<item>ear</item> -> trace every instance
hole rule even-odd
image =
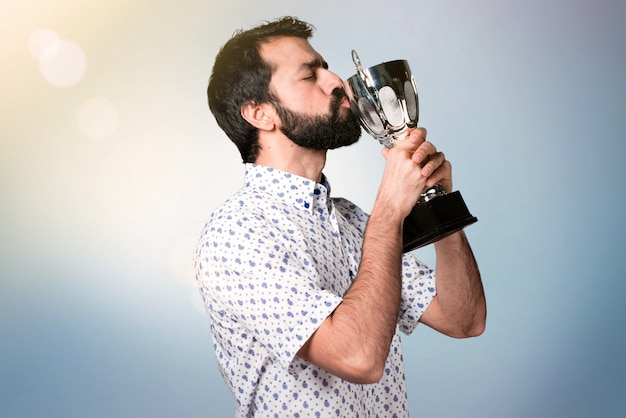
[[[272,105],[268,103],[263,103],[259,104],[252,102],[248,102],[241,107],[241,114],[244,119],[253,126],[261,130],[273,130],[275,127],[275,122],[274,117],[275,113]]]

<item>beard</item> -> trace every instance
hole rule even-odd
[[[279,103],[274,104],[282,122],[281,131],[297,145],[311,149],[333,149],[354,144],[360,138],[361,128],[357,119],[353,114],[350,108],[341,107],[341,102],[346,95],[343,89],[338,88],[333,91],[332,96],[329,115],[307,115],[290,110]]]

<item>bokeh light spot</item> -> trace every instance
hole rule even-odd
[[[60,49],[61,45],[61,40],[57,34],[57,33],[49,29],[42,28],[32,33],[28,42],[28,48],[31,55],[35,60],[41,61],[43,53],[49,48],[55,49]]]
[[[77,112],[77,121],[80,131],[88,137],[94,139],[103,139],[113,134],[117,129],[119,122],[119,115],[116,107],[112,102],[107,99],[98,97],[88,99],[82,103]]]
[[[87,61],[86,56],[81,47],[71,41],[55,39],[51,36],[45,34],[38,40],[34,40],[31,55],[34,51],[38,58],[40,71],[46,81],[55,86],[60,87],[70,87],[75,85],[81,81],[86,73],[87,65]]]

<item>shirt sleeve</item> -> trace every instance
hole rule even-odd
[[[320,272],[316,271],[309,254],[302,246],[295,228],[290,229],[288,225],[276,225],[257,213],[222,213],[211,223],[202,236],[198,252],[199,281],[206,298],[210,298],[213,326],[225,333],[249,333],[245,338],[234,338],[229,341],[248,341],[250,336],[258,340],[285,368],[289,368],[297,352],[319,326],[334,310],[342,299],[317,285]],[[233,347],[234,350],[246,350],[246,347]]]
[[[435,272],[408,252],[403,255],[402,276],[402,291],[398,324],[401,331],[407,335],[411,334],[418,324],[421,316],[425,311],[436,294],[436,287]]]

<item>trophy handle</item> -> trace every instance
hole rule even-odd
[[[356,70],[364,85],[370,88],[373,84],[373,82],[364,69],[362,65],[359,57],[356,51],[352,49],[351,55],[352,53],[352,59]]]

